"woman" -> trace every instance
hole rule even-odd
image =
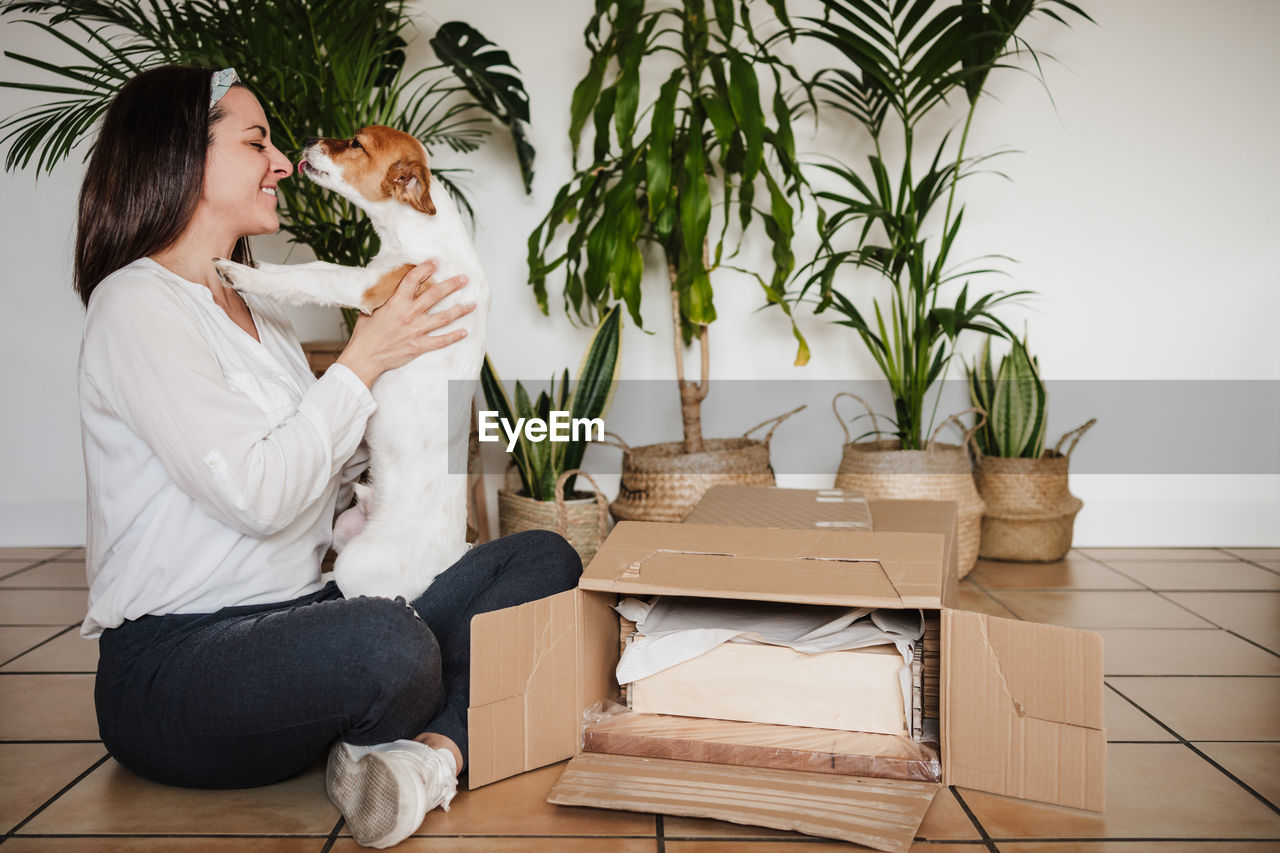
[[[381,373],[461,338],[447,327],[471,307],[430,311],[464,281],[435,282],[415,299],[413,293],[435,268],[428,262],[410,271],[388,304],[358,321],[338,362],[317,381],[311,376],[289,321],[276,305],[227,289],[214,272],[213,257],[249,258],[244,237],[278,230],[275,185],[292,174],[291,164],[271,143],[263,108],[230,71],[167,66],[142,73],[123,88],[108,110],[81,189],[74,284],[88,308],[79,375],[89,512],[89,610],[81,634],[101,637],[95,700],[102,739],[117,761],[141,775],[168,784],[213,788],[263,785],[294,775],[329,749],[326,789],[361,844],[387,847],[410,835],[437,804],[447,808],[466,760],[471,616],[572,589],[582,568],[576,554],[555,534],[525,534],[478,546],[436,580],[419,599],[343,598],[334,585],[320,582],[320,561],[331,541],[335,509],[349,503],[352,483],[368,464],[358,445],[374,405],[369,389]]]

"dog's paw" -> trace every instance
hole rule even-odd
[[[252,267],[224,258],[214,258],[213,262],[215,269],[224,282],[229,286],[238,290],[250,287],[256,272]]]

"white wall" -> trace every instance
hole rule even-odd
[[[1273,140],[1280,135],[1280,59],[1271,42],[1280,30],[1280,2],[1235,0],[1207,6],[1194,0],[1128,0],[1086,4],[1099,25],[1030,25],[1025,35],[1044,54],[1050,100],[1035,79],[1019,74],[997,78],[972,132],[970,150],[1020,149],[998,166],[1013,180],[978,178],[964,192],[969,211],[960,258],[994,251],[1017,258],[1012,280],[984,286],[1030,288],[1040,295],[1008,316],[1017,328],[1025,322],[1046,375],[1057,380],[1280,379],[1280,339],[1273,328],[1280,304],[1280,245],[1272,196],[1280,181]],[[0,545],[78,544],[83,541],[83,483],[74,377],[82,313],[70,287],[70,239],[81,166],[77,159],[36,182],[30,172],[1,176],[0,295],[6,333],[0,341]],[[578,362],[589,332],[569,325],[554,299],[551,317],[539,315],[526,285],[525,240],[569,172],[567,105],[587,59],[580,33],[593,4],[585,0],[479,4],[440,0],[418,4],[426,33],[439,22],[463,17],[509,51],[522,72],[534,106],[531,140],[538,153],[533,197],[521,196],[509,144],[500,140],[464,160],[440,151],[437,165],[465,165],[475,171],[465,182],[480,216],[477,240],[495,292],[489,351],[506,378],[537,379]],[[1280,545],[1280,477],[1090,474],[1073,476],[1073,489],[1087,504],[1076,525],[1078,545]],[[801,320],[814,352],[809,367],[793,368],[794,342],[779,314],[760,312],[756,284],[718,275],[712,373],[717,379],[873,379],[876,369],[851,333],[811,317]],[[659,276],[648,289],[651,336],[629,329],[624,350],[624,377],[664,379],[673,372]],[[815,410],[778,433],[775,443],[829,446],[832,470],[839,457],[839,433],[829,414]],[[43,53],[52,49],[7,16],[0,20],[0,49]],[[819,139],[800,139],[801,150],[859,156],[841,127],[830,125]],[[676,438],[678,419],[656,427],[610,423],[633,444]],[[303,337],[332,338],[338,323],[330,312],[315,310],[296,315]],[[714,387],[706,415],[713,434],[733,434],[754,422],[717,423]],[[0,89],[0,116],[33,102],[31,96]],[[780,476],[781,485],[828,485],[831,475]],[[1184,439],[1188,455],[1201,443],[1229,440],[1228,422],[1222,432]],[[283,257],[286,243],[279,238],[258,243],[260,258]],[[616,466],[616,451],[592,449],[594,467]],[[2,59],[0,79],[16,79],[24,72],[13,60]],[[1054,432],[1076,425],[1054,421]]]

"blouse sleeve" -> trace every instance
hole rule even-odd
[[[294,412],[272,427],[254,401],[229,385],[197,322],[163,283],[142,278],[113,281],[110,292],[97,294],[87,317],[81,373],[93,385],[101,400],[146,443],[177,486],[212,516],[243,534],[265,538],[285,527],[322,496],[359,445],[368,418],[376,407],[366,386],[347,368],[336,364],[306,391]]]

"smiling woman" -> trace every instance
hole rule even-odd
[[[266,117],[260,104],[244,85],[236,81],[209,109],[209,144],[198,202],[186,229],[173,242],[159,250],[147,253],[159,264],[189,281],[203,282],[210,290],[215,302],[245,332],[260,341],[249,307],[241,296],[221,283],[209,260],[213,257],[229,257],[247,236],[274,233],[279,227],[275,184],[292,174],[291,163],[270,141]]]
[[[143,72],[124,86],[109,108],[81,190],[75,286],[88,307],[78,375],[88,501],[89,610],[81,634],[101,637],[95,697],[101,739],[118,762],[148,779],[193,788],[261,786],[293,775],[329,751],[326,790],[359,843],[386,847],[408,836],[435,806],[448,806],[467,756],[471,616],[571,589],[582,567],[568,543],[548,533],[494,541],[467,552],[413,602],[374,597],[347,598],[321,578],[320,560],[332,541],[335,510],[349,504],[354,482],[369,464],[361,439],[375,405],[368,389],[382,373],[461,339],[459,330],[439,331],[458,315],[432,309],[463,283],[453,278],[417,292],[436,267],[431,261],[408,269],[388,303],[360,320],[338,361],[318,380],[310,373],[289,320],[276,304],[225,287],[213,266],[216,256],[248,261],[247,237],[278,229],[276,187],[292,172],[290,162],[273,146],[262,106],[245,85],[213,86],[229,73],[171,65]]]
[[[272,233],[280,227],[276,212],[276,183],[290,176],[292,163],[271,143],[265,113],[255,97],[244,86],[236,85],[214,107],[212,143],[209,150],[208,169],[203,194],[207,203],[204,212],[209,219],[247,234]],[[249,202],[256,192],[258,204]]]

